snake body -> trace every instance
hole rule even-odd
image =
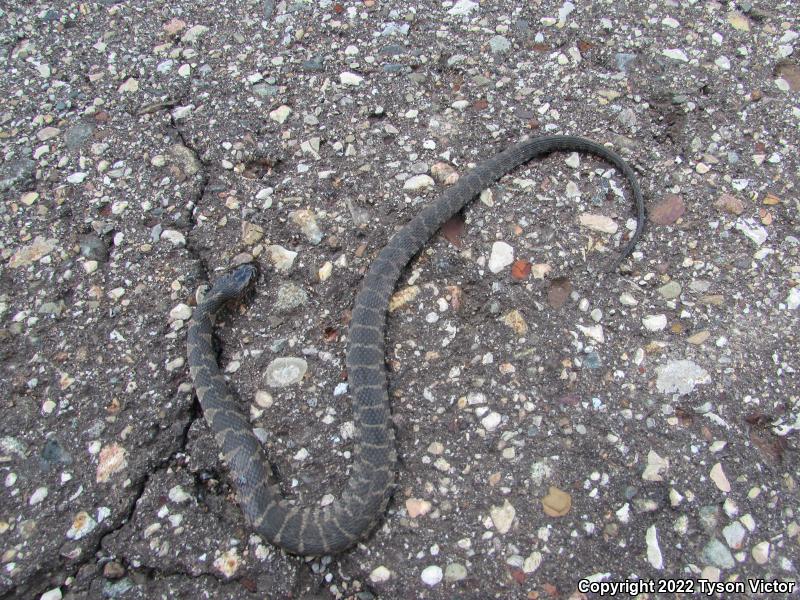
[[[384,357],[385,324],[389,299],[403,268],[441,226],[485,188],[520,164],[554,151],[579,151],[599,156],[621,170],[632,188],[637,215],[636,230],[614,264],[614,269],[633,249],[644,224],[644,202],[634,171],[619,155],[604,146],[583,138],[571,136],[546,136],[521,142],[479,164],[423,209],[393,236],[371,265],[354,302],[346,358],[355,433],[352,471],[339,499],[323,507],[296,507],[285,500],[271,477],[271,468],[247,418],[228,389],[218,364],[212,341],[214,314],[229,300],[239,297],[256,279],[256,268],[245,264],[219,278],[195,310],[187,334],[188,358],[191,376],[206,419],[220,448],[238,493],[239,502],[248,523],[256,533],[289,552],[302,555],[332,554],[343,551],[365,536],[379,522],[394,487],[396,456],[394,431],[391,421]]]

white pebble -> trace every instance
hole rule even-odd
[[[422,571],[421,576],[422,581],[427,585],[431,587],[435,586],[441,582],[443,577],[443,573],[441,567],[434,565],[432,565],[427,567]]]
[[[389,580],[391,576],[391,572],[385,566],[381,565],[372,570],[370,574],[370,580],[374,583],[383,583]]]
[[[509,266],[514,260],[514,248],[505,242],[499,241],[493,243],[488,265],[489,269],[492,273],[498,273],[507,266]]]
[[[655,315],[649,315],[643,318],[642,321],[643,325],[647,330],[655,332],[656,331],[660,331],[666,328],[667,324],[667,319],[666,315],[662,314]]]
[[[483,427],[488,431],[494,431],[500,424],[502,419],[501,415],[496,412],[491,412],[481,420]]]
[[[363,77],[351,72],[344,72],[340,74],[340,82],[344,85],[354,86],[358,86],[363,82]]]

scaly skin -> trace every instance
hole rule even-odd
[[[282,498],[277,485],[272,482],[270,466],[246,416],[228,390],[218,365],[212,343],[214,315],[228,300],[239,297],[256,277],[255,267],[245,265],[220,278],[194,313],[187,336],[190,371],[203,411],[226,461],[247,521],[259,535],[289,552],[304,555],[332,554],[346,550],[375,527],[384,511],[393,489],[396,461],[394,430],[391,424],[384,356],[386,314],[390,296],[403,268],[439,228],[446,221],[497,179],[528,160],[556,151],[578,151],[597,155],[621,170],[632,188],[637,215],[637,228],[611,268],[615,269],[633,250],[644,225],[644,202],[634,172],[620,156],[601,145],[583,138],[570,136],[547,136],[522,142],[479,164],[429,205],[392,237],[372,264],[355,299],[350,326],[346,363],[352,398],[355,430],[352,473],[339,499],[326,507],[294,507]]]

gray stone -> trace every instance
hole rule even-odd
[[[268,365],[265,375],[265,379],[268,386],[273,387],[284,387],[298,383],[303,379],[308,367],[307,363],[304,359],[292,357],[281,357],[274,360]]]
[[[261,97],[270,98],[275,96],[278,92],[278,88],[276,85],[272,85],[264,83],[258,83],[252,87],[252,91],[257,95]]]
[[[490,48],[493,53],[504,53],[510,50],[511,44],[509,40],[505,37],[501,35],[498,35],[491,38],[489,42]]]
[[[6,191],[14,188],[18,190],[24,190],[33,182],[35,174],[36,165],[35,161],[28,159],[18,159],[5,162],[0,166],[0,191]]]
[[[719,511],[717,507],[712,505],[708,505],[700,508],[698,512],[698,515],[700,523],[706,531],[712,531],[716,529],[719,518]]]
[[[274,307],[277,312],[289,312],[305,304],[308,300],[308,294],[301,288],[292,282],[288,282],[280,286],[277,293],[277,299]]]
[[[729,547],[736,550],[740,549],[742,546],[747,532],[742,524],[738,521],[734,521],[728,525],[723,529],[723,534]]]
[[[718,539],[714,538],[707,544],[703,550],[703,559],[709,563],[721,569],[732,569],[735,565],[735,561],[729,549]]]
[[[168,149],[169,155],[175,164],[180,167],[184,174],[190,177],[199,172],[202,167],[202,165],[194,151],[181,144],[175,144]]]
[[[94,234],[87,234],[80,238],[79,243],[81,254],[86,258],[100,262],[105,262],[109,259],[109,254],[107,246],[103,240],[98,236]]]
[[[71,456],[64,448],[57,439],[50,437],[45,443],[40,455],[40,465],[43,470],[48,470],[55,467],[72,463],[73,460]]]
[[[73,150],[78,148],[83,145],[83,143],[91,137],[95,129],[94,125],[88,122],[81,122],[66,130],[64,136],[64,140],[67,147]]]
[[[675,360],[667,363],[656,368],[657,376],[656,386],[659,391],[666,394],[676,393],[680,395],[690,394],[698,384],[706,384],[712,382],[709,373],[704,369],[692,361],[688,360]]]
[[[466,578],[467,574],[467,570],[462,564],[458,563],[451,563],[447,565],[444,573],[444,577],[445,581],[450,582],[460,581]]]
[[[669,282],[658,288],[658,293],[665,299],[674,299],[680,296],[682,289],[680,285],[677,281],[673,280]]]
[[[633,61],[637,58],[637,54],[625,53],[617,53],[615,57],[617,69],[620,71],[626,71]]]

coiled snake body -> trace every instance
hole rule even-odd
[[[196,309],[188,330],[187,342],[190,371],[205,417],[214,434],[238,493],[239,502],[247,520],[256,533],[289,552],[304,555],[332,554],[345,550],[369,532],[378,522],[387,504],[394,485],[396,455],[384,360],[384,341],[387,306],[392,292],[403,268],[443,223],[492,183],[517,166],[535,157],[555,151],[579,151],[597,155],[622,171],[632,188],[637,214],[637,228],[611,268],[616,267],[633,249],[644,224],[644,206],[641,192],[633,170],[619,155],[601,145],[583,138],[570,136],[546,136],[523,141],[479,164],[462,177],[395,234],[373,262],[356,297],[350,321],[346,363],[355,429],[352,472],[339,499],[324,507],[294,507],[285,500],[271,477],[271,468],[247,418],[229,391],[217,363],[212,341],[213,316],[228,300],[238,297],[255,279],[257,269],[247,264],[219,278]]]

